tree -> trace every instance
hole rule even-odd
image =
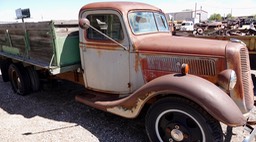
[[[228,15],[227,13],[226,19],[234,19],[234,18],[230,12]]]
[[[221,21],[222,19],[221,15],[216,13],[215,13],[211,15],[209,19],[209,20],[214,21]]]

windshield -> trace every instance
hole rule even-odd
[[[130,25],[132,29],[132,31],[136,34],[146,33],[159,32],[169,32],[169,28],[165,17],[162,13],[154,12],[136,11],[138,12],[130,12],[128,16]]]

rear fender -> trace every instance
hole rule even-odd
[[[173,94],[181,96],[193,101],[199,105],[205,110],[212,116],[216,119],[230,126],[238,126],[246,124],[246,120],[240,110],[234,102],[227,94],[214,84],[206,80],[196,76],[192,75],[187,75],[183,76],[175,74],[169,74],[171,75],[166,75],[155,79],[151,81],[143,86],[138,90],[129,96],[114,103],[114,102],[108,104],[104,104],[106,111],[129,118],[133,118],[137,116],[145,104],[148,100],[161,94],[171,95]]]

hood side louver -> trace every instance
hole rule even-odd
[[[180,72],[181,65],[184,63],[189,64],[190,69],[189,72],[191,74],[200,75],[215,76],[217,71],[216,70],[216,59],[207,59],[195,57],[189,57],[191,58],[185,57],[165,57],[151,56],[147,56],[147,60],[148,70],[154,70],[170,72]]]

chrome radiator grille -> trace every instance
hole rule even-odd
[[[253,88],[252,84],[249,82],[251,82],[250,65],[249,60],[248,51],[246,47],[240,49],[240,55],[241,67],[241,71],[243,87],[244,96],[246,105],[247,108],[249,109],[253,107],[251,104],[253,104],[252,101],[254,100],[253,95],[253,91],[252,93]]]

